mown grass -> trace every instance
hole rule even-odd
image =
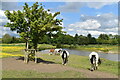
[[[19,71],[13,70],[6,70],[2,72],[3,76],[1,77],[6,78],[84,78],[84,75],[82,73],[75,71],[66,71],[62,72],[48,73],[42,73],[38,71],[39,72],[35,71],[21,71],[17,70]]]
[[[72,67],[82,69],[80,68],[85,69],[91,68],[90,67],[90,63],[88,57],[84,56],[73,55],[71,54],[69,58],[69,64],[68,62],[67,66],[71,66]],[[102,58],[102,63],[99,67],[98,71],[101,71],[110,73],[118,75],[118,62],[107,60]],[[54,55],[42,54],[42,58],[46,60],[54,62],[60,64],[62,63],[62,60],[60,56]]]
[[[73,71],[60,72],[56,73],[51,73],[53,74],[47,73],[42,73],[31,71],[15,71],[9,70],[11,71],[4,70],[3,73],[3,77],[6,78],[12,77],[15,78],[21,77],[22,78],[28,78],[26,77],[31,78],[38,77],[43,78],[43,77],[47,78],[45,77],[50,77],[52,76],[53,78],[58,77],[65,78],[69,76],[70,78],[70,76],[74,78],[75,77],[81,77],[82,75],[81,73]],[[66,65],[68,66],[80,69],[83,68],[81,69],[86,69],[90,68],[90,63],[88,57],[75,55],[70,55],[69,59],[69,63]],[[108,60],[104,59],[102,59],[102,63],[99,67],[98,71],[101,71],[111,73],[117,75],[118,75],[118,62]],[[10,47],[6,49],[3,49],[2,53],[6,53],[8,55],[4,56],[5,55],[1,56],[0,56],[1,58],[6,57],[10,57],[12,54],[12,56],[19,55],[24,55],[24,52],[20,51],[25,47],[23,46],[16,46],[10,45],[12,46],[8,46],[6,45],[8,44],[4,44],[7,46],[2,46],[5,47]],[[59,55],[55,55],[41,54],[41,57],[40,58],[44,59],[43,60],[55,62],[55,63],[60,64],[62,63],[62,60],[60,56]],[[86,50],[88,50],[88,48],[102,48],[104,47],[111,48],[111,50],[116,50],[116,46],[95,45],[90,45],[86,46],[79,46],[78,50],[79,49],[83,49],[84,51],[86,47]],[[39,44],[39,48],[42,48],[43,49],[47,47],[47,49],[50,48],[55,48],[55,46],[43,44]],[[23,48],[18,48],[19,47],[21,47]],[[16,47],[18,47],[17,48],[13,48]]]

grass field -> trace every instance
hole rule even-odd
[[[88,57],[84,56],[72,55],[70,55],[69,60],[69,62],[67,66],[70,66],[76,68],[81,68],[86,69],[90,68],[90,63]],[[118,75],[118,62],[108,60],[104,59],[102,59],[102,64],[100,65],[98,70],[101,71],[112,73]],[[59,58],[59,56],[51,55],[53,56],[48,56],[48,54],[42,54],[43,59],[56,62],[56,63],[61,64],[62,59]]]
[[[49,77],[56,78],[56,77],[59,78],[57,77],[64,78],[68,78],[66,77],[70,76],[74,78],[81,77],[83,78],[84,76],[83,74],[79,72],[73,71],[58,72],[50,74],[51,73],[41,73],[33,71],[20,71],[4,70],[3,73],[3,77],[6,78],[12,77],[15,78],[19,77],[24,78],[29,78],[40,77],[42,78],[47,77],[45,78]],[[9,44],[9,47],[8,44],[2,44],[2,49],[3,47],[2,53],[1,51],[0,56],[1,58],[15,56],[23,56],[24,54],[24,52],[22,51],[25,47],[24,48],[24,44],[17,45],[15,44]],[[69,60],[69,64],[68,62],[67,66],[70,67],[81,69],[86,69],[90,68],[90,64],[88,58],[89,57],[74,55],[70,55]],[[111,73],[117,75],[118,75],[118,62],[106,60],[107,59],[102,59],[102,63],[99,67],[98,71],[106,72]],[[40,58],[44,59],[43,60],[55,62],[55,63],[60,64],[62,63],[62,59],[58,55],[54,55],[42,54]],[[104,48],[102,47],[106,48],[105,47],[109,48],[114,51],[115,50],[116,52],[116,46],[98,45],[89,45],[88,47],[84,46],[79,46],[78,49],[83,49],[81,48],[88,50],[90,49],[88,48],[95,48],[93,47],[100,48]],[[55,46],[43,44],[41,44],[40,43],[39,48],[41,47],[43,48],[47,47],[47,49],[50,48],[55,48]]]
[[[5,71],[3,71],[3,78],[12,78],[10,77],[15,78],[80,78],[80,77],[84,78],[83,74],[79,72],[75,71],[66,71],[62,72],[50,73],[42,73],[34,71],[21,71],[17,70],[19,71],[7,70]]]

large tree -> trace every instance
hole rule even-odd
[[[37,49],[37,45],[39,40],[41,40],[43,36],[54,31],[59,32],[57,31],[61,31],[62,27],[59,25],[63,25],[61,24],[62,20],[63,19],[56,19],[56,16],[60,14],[60,12],[55,12],[57,13],[52,14],[49,9],[47,10],[43,8],[45,7],[41,4],[39,5],[37,1],[36,3],[35,3],[31,6],[29,6],[26,2],[24,6],[23,5],[23,10],[20,10],[11,12],[7,10],[6,9],[5,14],[10,21],[11,22],[9,22],[4,26],[7,27],[11,27],[9,28],[13,31],[17,31],[17,33],[19,33],[21,37],[25,39],[26,41],[27,46],[26,47],[28,50],[28,43],[32,43],[32,46],[34,46],[34,49]]]

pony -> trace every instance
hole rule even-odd
[[[55,54],[53,55],[60,54],[62,51],[61,47],[60,49],[50,49],[49,51],[49,55]]]
[[[68,61],[69,56],[69,52],[67,50],[63,50],[61,54],[59,55],[61,56],[63,61],[62,64],[65,65],[66,65],[66,64]]]
[[[98,65],[102,64],[101,63],[100,57],[99,57],[98,53],[94,52],[92,52],[91,54],[90,52],[89,58],[91,66],[91,70],[90,68],[91,71],[96,70],[98,69]]]

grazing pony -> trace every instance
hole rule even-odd
[[[65,50],[62,50],[64,51],[60,54],[63,60],[63,63],[61,64],[66,65],[67,61],[68,63],[69,52]]]
[[[96,70],[97,70],[99,64],[100,66],[101,62],[101,61],[98,54],[99,53],[93,52],[91,53],[90,53],[89,57],[91,65],[91,70],[90,68],[91,71]]]
[[[50,49],[49,51],[49,55],[55,54],[53,55],[60,54],[62,51],[61,47],[60,49]]]

